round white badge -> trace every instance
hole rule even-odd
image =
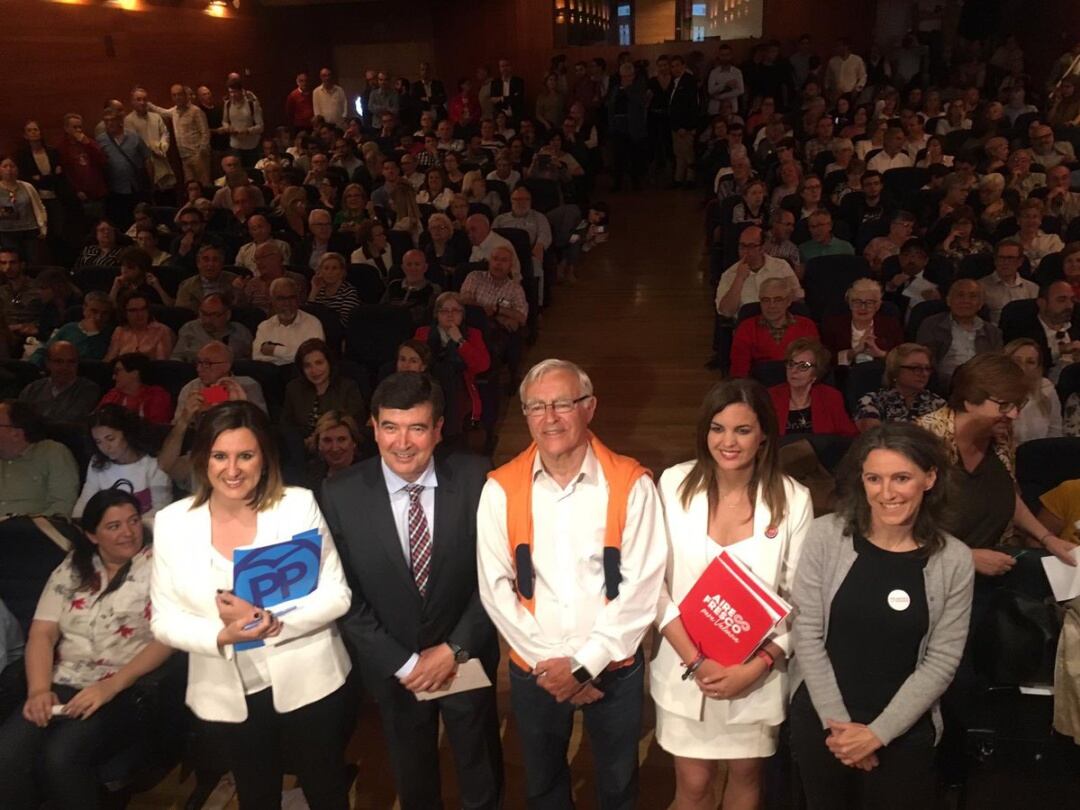
[[[887,597],[887,602],[891,609],[899,612],[907,609],[911,603],[911,598],[908,593],[903,590],[897,589],[890,592]]]

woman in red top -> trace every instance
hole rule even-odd
[[[480,329],[462,325],[465,310],[458,293],[444,292],[437,298],[435,307],[436,323],[430,327],[420,327],[413,337],[428,344],[432,351],[433,359],[428,371],[443,385],[446,396],[446,417],[443,430],[445,436],[459,435],[468,423],[478,422],[481,416],[481,400],[476,384],[476,376],[490,368],[490,357]],[[460,396],[454,396],[454,390],[461,391]]]
[[[116,386],[105,394],[98,405],[117,404],[137,414],[152,424],[170,424],[173,413],[173,407],[169,393],[160,386],[143,384],[143,380],[149,371],[151,360],[144,355],[137,353],[125,353],[115,359],[113,377]]]
[[[900,322],[894,317],[880,313],[883,296],[881,284],[874,279],[862,278],[852,283],[845,296],[850,312],[846,314],[839,313],[825,317],[821,329],[822,342],[832,354],[838,365],[848,366],[873,360],[883,360],[890,350],[904,342],[903,328]]]
[[[830,354],[820,342],[811,338],[802,338],[790,343],[786,355],[786,370],[787,382],[768,388],[774,406],[781,435],[796,433],[854,436],[858,431],[845,409],[842,394],[833,387],[817,381],[829,370]]]

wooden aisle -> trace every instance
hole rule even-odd
[[[552,307],[544,315],[540,337],[529,353],[524,367],[550,356],[577,361],[591,375],[599,404],[593,428],[615,450],[635,457],[658,474],[669,465],[691,457],[697,406],[717,375],[702,368],[709,353],[713,321],[704,277],[701,198],[686,191],[645,191],[611,196],[611,238],[584,259],[577,284],[557,286]],[[375,706],[365,705],[349,751],[359,770],[353,797],[354,810],[388,810],[397,807]],[[666,809],[672,797],[673,781],[670,757],[653,744],[653,704],[646,698],[645,730],[639,747],[642,764],[640,809]],[[513,720],[509,716],[505,665],[500,670],[499,694],[507,781],[506,810],[523,808],[523,773]],[[595,806],[590,750],[578,722],[570,749],[578,810],[592,810]],[[506,409],[495,460],[501,463],[525,447],[530,439],[515,396]],[[178,808],[192,786],[173,774],[153,791],[133,798],[131,810]],[[442,762],[448,810],[455,807],[457,797],[449,748],[444,744]],[[213,810],[237,807],[224,788]]]

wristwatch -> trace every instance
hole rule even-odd
[[[586,668],[574,659],[571,659],[571,673],[577,682],[581,684],[587,683],[593,680],[593,677]]]
[[[455,664],[462,664],[466,662],[470,659],[470,655],[468,651],[463,648],[459,645],[448,641],[447,644],[453,654]]]

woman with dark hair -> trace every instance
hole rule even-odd
[[[349,609],[351,596],[334,543],[310,490],[284,486],[268,417],[246,400],[215,405],[198,423],[191,453],[195,495],[162,509],[157,518],[151,594],[153,604],[152,629],[158,639],[188,653],[187,704],[203,724],[203,737],[225,769],[233,771],[242,810],[260,810],[280,805],[284,758],[298,778],[311,810],[346,810],[348,803],[343,751],[347,734],[344,684],[351,665],[335,622]],[[259,550],[313,532],[315,537],[291,556],[292,561],[306,560],[315,585],[308,594],[289,600],[294,609],[280,615],[240,597],[234,561],[237,549]]]
[[[117,308],[120,323],[112,333],[109,348],[104,358],[107,363],[123,354],[138,353],[154,360],[164,360],[170,357],[175,340],[175,336],[170,328],[154,319],[149,300],[137,291],[121,298]]]
[[[491,360],[483,335],[479,329],[464,325],[464,305],[459,294],[455,292],[444,292],[435,301],[435,325],[419,327],[414,336],[415,340],[426,343],[430,350],[432,359],[428,371],[438,380],[446,395],[446,413],[443,434],[448,437],[456,436],[469,425],[479,422],[482,414],[482,404],[475,380],[476,376],[489,368]]]
[[[769,208],[767,204],[767,186],[764,180],[755,178],[750,180],[745,186],[741,195],[741,200],[735,204],[732,213],[732,223],[750,223],[760,225],[765,225],[769,217]]]
[[[110,404],[122,406],[152,424],[169,424],[172,418],[173,406],[169,393],[161,386],[144,384],[144,380],[150,368],[150,360],[144,355],[136,353],[129,353],[118,356],[113,365],[113,377],[115,384],[101,399],[99,407]]]
[[[295,359],[295,364],[300,373],[286,385],[281,421],[283,427],[296,433],[305,440],[312,435],[319,417],[330,410],[339,410],[351,415],[360,425],[367,421],[367,406],[356,382],[351,378],[343,376],[339,371],[337,359],[323,340],[315,338],[304,341],[298,348]]]
[[[92,497],[102,490],[125,489],[134,495],[145,520],[151,525],[156,512],[172,501],[172,486],[167,474],[159,468],[152,444],[147,435],[147,425],[136,415],[118,404],[106,404],[94,411],[89,417],[89,432],[96,449],[88,467],[84,486],[72,512],[73,517],[80,517]]]
[[[357,231],[357,237],[360,247],[351,254],[350,260],[352,264],[368,264],[374,267],[385,284],[389,279],[391,269],[393,265],[393,259],[386,228],[382,223],[374,219],[362,222]]]
[[[1068,564],[1075,565],[1071,553],[1073,545],[1050,532],[1032,513],[1022,498],[1015,477],[1015,450],[1011,437],[1011,424],[1027,404],[1031,387],[1019,366],[1003,352],[989,352],[976,356],[957,368],[952,377],[948,405],[915,421],[943,440],[957,480],[947,529],[971,548],[976,572],[984,576],[1000,576],[1010,571],[1017,562],[1017,557],[993,548],[1010,540],[1014,526],[1029,535],[1036,543]]]
[[[0,805],[7,810],[34,810],[45,800],[60,810],[92,810],[99,807],[99,765],[137,738],[139,718],[128,687],[163,664],[173,651],[152,637],[150,625],[150,593],[151,553],[135,497],[122,490],[106,490],[89,499],[81,519],[85,536],[76,537],[72,551],[50,576],[39,599],[25,650],[27,693],[25,704],[0,727]]]
[[[117,266],[119,262],[119,256],[121,248],[118,244],[117,230],[113,224],[107,220],[101,219],[94,226],[95,243],[85,246],[82,250],[76,260],[74,268],[76,272],[82,267],[93,266]]]
[[[831,354],[818,340],[811,338],[798,338],[788,346],[785,355],[786,382],[767,389],[776,413],[781,437],[790,433],[811,434],[829,434],[852,436],[858,432],[846,411],[841,393],[835,388],[819,381],[828,373]]]
[[[970,554],[961,542],[943,530],[950,466],[942,442],[917,426],[900,422],[881,425],[861,435],[845,457],[838,476],[839,510],[812,522],[793,582],[795,660],[790,734],[809,810],[828,808],[870,808],[888,810],[932,805],[935,785],[934,750],[943,728],[938,703],[954,676],[966,643],[972,599],[973,569]]]
[[[152,272],[153,264],[153,256],[140,247],[132,246],[123,249],[119,254],[120,270],[113,283],[108,296],[116,303],[127,296],[138,294],[152,304],[163,304],[171,307],[175,302],[175,298],[165,290]]]
[[[404,372],[408,371],[420,373],[426,372],[431,365],[433,358],[433,353],[429,344],[419,339],[412,338],[403,342],[399,345],[395,364],[394,372]]]
[[[82,293],[73,282],[69,273],[61,267],[48,267],[39,272],[35,280],[35,285],[41,306],[36,321],[38,339],[47,340],[55,330],[65,323],[65,316],[71,308],[80,304],[82,299]]]
[[[453,190],[448,186],[446,177],[441,167],[433,166],[426,171],[424,186],[417,193],[416,202],[421,205],[432,205],[437,211],[444,212],[449,206],[454,194]]]
[[[813,517],[809,490],[782,473],[778,457],[777,421],[765,389],[753,380],[730,380],[715,385],[704,398],[696,423],[696,458],[665,470],[659,485],[668,532],[669,558],[667,582],[660,595],[657,625],[664,639],[651,666],[651,692],[657,708],[656,732],[659,745],[675,756],[675,808],[715,807],[713,789],[718,759],[728,763],[723,807],[757,807],[760,801],[763,758],[773,755],[786,708],[786,659],[791,649],[788,624],[784,622],[754,656],[741,665],[725,667],[701,654],[679,617],[679,605],[716,556],[726,548],[771,588],[787,599],[803,539]]]

